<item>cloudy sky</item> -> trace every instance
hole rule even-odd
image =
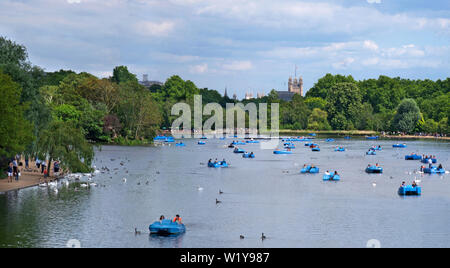
[[[235,92],[241,97],[247,92],[267,92],[274,88],[280,90],[286,89],[289,76],[294,74],[296,64],[308,90],[321,77],[327,73],[351,75],[358,79],[376,78],[380,75],[397,76],[414,79],[442,79],[450,76],[450,0],[322,0],[316,1],[274,0],[0,0],[0,34],[27,46],[32,62],[50,71],[65,69],[90,72],[100,77],[108,77],[116,65],[127,65],[131,71],[140,77],[146,72],[150,79],[164,81],[170,76],[176,74],[193,81],[200,87],[212,88],[223,92],[226,86],[231,94]]]

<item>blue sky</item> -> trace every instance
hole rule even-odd
[[[108,77],[116,65],[127,65],[131,71],[141,77],[146,72],[150,79],[163,81],[175,74],[195,82],[197,86],[215,89],[221,92],[227,87],[230,94],[237,93],[240,98],[247,92],[268,92],[272,89],[285,90],[289,76],[294,74],[294,65],[298,66],[298,73],[304,77],[305,89],[309,89],[321,77],[327,73],[352,75],[357,79],[376,78],[380,75],[397,76],[413,79],[444,79],[450,76],[450,1],[438,0],[429,1],[407,0],[331,0],[325,1],[263,0],[37,0],[0,0],[0,34],[27,46],[31,61],[49,71],[64,69],[90,72],[100,77]]]

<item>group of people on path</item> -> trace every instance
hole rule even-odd
[[[7,174],[8,178],[6,182],[11,183],[15,180],[16,182],[20,180],[21,175],[21,171],[38,172],[43,175],[40,181],[44,178],[44,182],[50,175],[50,173],[47,166],[47,162],[44,160],[40,160],[37,156],[35,159],[35,169],[30,168],[30,157],[27,155],[21,156],[23,155],[18,154],[9,162],[7,170]],[[55,161],[53,164],[53,173],[55,176],[59,176],[61,168],[61,165],[59,161]],[[25,164],[20,160],[24,160]],[[21,168],[25,168],[22,171]]]

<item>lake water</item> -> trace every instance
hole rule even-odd
[[[450,169],[450,143],[433,141],[406,141],[408,149],[394,149],[391,145],[400,141],[337,140],[328,144],[323,138],[315,141],[321,145],[322,152],[313,152],[298,141],[293,155],[274,155],[271,150],[261,150],[257,143],[240,147],[256,153],[256,159],[244,159],[223,146],[231,141],[207,140],[207,145],[199,146],[196,140],[186,140],[186,147],[165,146],[161,147],[129,147],[105,146],[96,153],[95,165],[99,168],[107,166],[111,171],[96,175],[92,180],[105,187],[75,190],[60,185],[58,193],[46,188],[32,188],[0,195],[0,247],[65,247],[69,239],[78,239],[83,247],[269,247],[365,247],[370,239],[378,239],[383,247],[450,247],[450,175],[429,175],[413,174],[422,164],[417,161],[404,161],[404,155],[413,152],[436,155],[445,168]],[[188,231],[179,237],[159,237],[149,236],[148,226],[162,214],[169,218],[180,213]],[[402,181],[410,183],[415,179],[421,180],[422,197],[398,197],[397,190]],[[209,158],[227,159],[231,167],[224,169],[208,169],[205,164]],[[340,182],[322,182],[322,175],[325,170],[338,170],[342,178]],[[303,175],[299,172],[304,163],[313,163],[322,170],[318,175]],[[385,169],[382,175],[369,175],[363,171],[369,163],[378,163]],[[380,144],[385,149],[376,156],[365,156],[368,147]],[[333,152],[335,145],[345,146],[347,152]],[[265,233],[268,239],[261,241],[261,233]],[[143,232],[135,236],[134,227]],[[216,198],[223,202],[216,206]],[[240,239],[241,233],[246,239]]]

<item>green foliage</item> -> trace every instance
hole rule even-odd
[[[314,87],[309,90],[306,94],[306,98],[315,97],[321,98],[325,100],[328,98],[328,94],[333,86],[340,83],[354,83],[356,82],[352,76],[346,76],[338,75],[326,74],[324,77],[319,79],[317,83],[315,83]]]
[[[422,128],[424,132],[429,133],[437,133],[439,129],[439,123],[436,122],[432,119],[427,119],[424,123],[424,124]]]
[[[362,109],[362,97],[359,88],[353,83],[339,83],[332,86],[328,93],[327,104],[327,109],[329,120],[333,129],[341,130],[348,129],[352,129],[354,126]]]
[[[25,113],[25,118],[34,125],[33,133],[36,137],[40,130],[44,128],[48,125],[49,112],[45,105],[42,105],[43,101],[39,93],[39,89],[42,84],[44,73],[42,69],[32,65],[28,61],[28,55],[25,47],[3,37],[0,37],[0,70],[9,75],[14,82],[18,83],[22,90],[21,89],[20,101],[23,103],[30,103],[29,109]],[[30,144],[30,148],[34,145]]]
[[[115,67],[113,71],[113,76],[111,77],[111,81],[116,83],[118,84],[131,81],[138,83],[137,76],[129,72],[127,67],[125,66],[117,66],[119,67]]]
[[[328,117],[328,113],[318,108],[314,108],[312,112],[308,119],[308,128],[312,130],[331,130],[331,126],[329,124],[327,119]]]
[[[62,165],[73,172],[88,172],[92,171],[90,167],[94,154],[92,146],[87,142],[81,129],[77,128],[69,122],[55,121],[50,124],[49,128],[42,132],[38,140],[38,148],[37,153],[41,155],[46,155],[49,159],[49,163],[56,159],[61,161]],[[48,166],[50,169],[50,164]]]
[[[69,70],[58,70],[60,71],[53,72],[49,72],[45,73],[42,83],[45,85],[54,86],[58,86],[61,81],[65,79],[65,77],[66,77],[71,74],[77,74],[73,71]]]
[[[21,90],[18,84],[12,81],[11,77],[0,72],[0,112],[1,116],[0,125],[0,157],[10,157],[20,152],[24,151],[26,146],[32,141],[32,126],[28,121],[24,119],[24,115],[27,108],[27,105],[20,103],[20,96]]]
[[[305,104],[307,105],[308,109],[313,110],[316,108],[323,110],[325,110],[327,105],[327,101],[319,97],[310,97],[305,100]]]
[[[116,110],[115,111],[123,125],[122,135],[125,137],[138,140],[149,139],[153,137],[160,126],[162,120],[157,103],[156,103],[148,90],[136,83],[129,81],[130,82],[119,84],[119,102]]]
[[[306,129],[308,125],[308,118],[310,111],[306,105],[303,99],[304,98],[297,94],[295,94],[291,102],[283,103],[281,110],[281,120],[283,123],[283,128],[288,129],[296,129],[294,130]]]
[[[392,123],[393,123],[393,128],[399,131],[407,133],[412,133],[415,128],[421,117],[420,110],[416,102],[412,99],[404,99],[398,107]]]

